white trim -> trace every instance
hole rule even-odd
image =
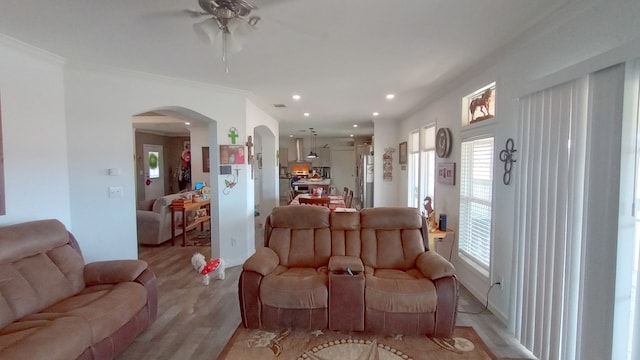
[[[65,64],[66,60],[65,58],[61,56],[23,42],[14,38],[8,36],[0,33],[0,45],[5,46],[14,50],[19,51],[26,54],[34,56],[47,61],[62,65]]]

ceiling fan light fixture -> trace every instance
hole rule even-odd
[[[225,71],[229,73],[227,52],[238,52],[242,50],[246,39],[255,29],[255,25],[262,19],[258,16],[249,16],[252,10],[257,8],[245,0],[197,0],[204,13],[195,12],[196,15],[209,15],[212,17],[199,23],[193,25],[194,31],[203,42],[214,45],[216,37],[221,36],[221,40],[222,54],[221,59],[225,66]]]
[[[198,38],[205,43],[210,44],[214,43],[215,39],[220,32],[220,28],[216,19],[212,18],[208,18],[201,22],[193,24],[193,29]]]

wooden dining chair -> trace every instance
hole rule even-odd
[[[352,190],[349,190],[347,197],[345,199],[345,204],[346,208],[351,208],[352,206],[353,199],[353,195],[354,195]]]
[[[342,195],[343,199],[347,200],[346,199],[348,195],[349,189],[348,187],[344,187]]]
[[[300,196],[299,201],[301,205],[311,205],[329,207],[330,199],[327,197],[301,197]]]

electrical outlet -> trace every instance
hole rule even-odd
[[[497,274],[495,283],[499,283],[498,287],[502,290],[504,285],[504,279],[502,275],[498,275]]]
[[[232,246],[236,246],[237,242],[236,238],[234,237],[232,237],[231,240],[231,244]]]

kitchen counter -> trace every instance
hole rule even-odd
[[[326,186],[330,186],[331,182],[331,179],[324,179],[317,181],[312,181],[304,179],[302,179],[298,181],[293,183],[293,186],[309,186],[313,185]]]

